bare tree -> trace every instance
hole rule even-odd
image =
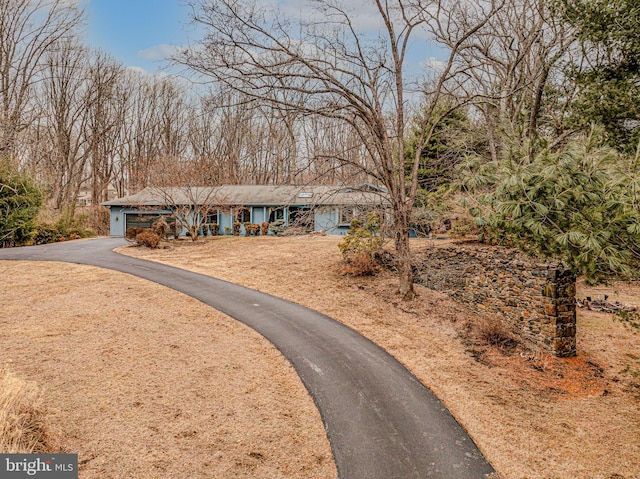
[[[91,169],[90,176],[92,204],[96,205],[103,201],[108,201],[108,187],[114,178],[117,165],[116,161],[117,147],[120,140],[120,130],[125,127],[124,122],[126,113],[121,81],[124,71],[123,67],[108,55],[100,51],[95,51],[90,64],[88,74],[87,110],[88,117],[86,133],[88,137],[89,144]]]
[[[43,160],[52,190],[53,202],[56,208],[72,205],[81,186],[88,177],[87,166],[90,153],[86,132],[88,117],[87,111],[89,99],[88,95],[87,68],[89,57],[88,51],[73,39],[66,39],[57,43],[56,49],[47,53],[45,60],[47,69],[41,94],[44,117],[44,135],[48,137],[49,152]]]
[[[367,150],[370,160],[366,166],[366,174],[386,186],[392,207],[399,275],[399,292],[406,300],[414,297],[409,240],[409,217],[416,197],[418,168],[422,150],[429,142],[438,119],[433,117],[436,104],[448,85],[454,88],[462,86],[455,59],[502,6],[499,0],[481,0],[474,2],[443,0],[375,0],[351,8],[346,1],[322,0],[313,2],[314,10],[298,21],[283,17],[277,11],[259,7],[255,3],[224,0],[213,2],[201,0],[193,3],[193,18],[206,32],[200,45],[185,52],[176,59],[199,73],[249,97],[270,102],[282,111],[289,111],[300,116],[320,116],[349,124]],[[450,46],[447,59],[439,66],[427,98],[428,106],[424,109],[423,130],[418,136],[416,156],[412,161],[408,180],[406,175],[404,149],[407,132],[407,78],[405,72],[407,49],[419,32],[435,37],[447,38]],[[359,29],[358,18],[375,18],[375,32]]]
[[[504,7],[488,23],[485,29],[477,35],[473,46],[460,54],[459,61],[465,64],[469,73],[473,78],[472,84],[480,94],[476,103],[483,115],[488,136],[490,153],[494,161],[498,159],[502,136],[531,139],[540,134],[540,120],[544,115],[546,125],[552,129],[552,133],[562,134],[563,121],[553,117],[554,109],[554,101],[567,103],[568,96],[562,87],[562,64],[575,44],[575,36],[572,30],[550,11],[550,2],[543,0],[506,0]],[[553,80],[557,98],[549,97],[547,87]],[[444,38],[443,43],[448,44]]]
[[[0,156],[10,156],[14,154],[18,135],[32,124],[40,113],[34,101],[34,89],[36,82],[42,79],[44,66],[43,61],[45,54],[56,48],[58,40],[66,37],[77,28],[82,18],[82,14],[72,2],[57,0],[0,0]]]
[[[219,187],[211,186],[204,186],[199,175],[200,171],[193,162],[171,158],[165,158],[161,169],[158,170],[150,188],[153,193],[163,201],[163,206],[171,209],[174,213],[177,224],[185,228],[190,238],[195,242],[198,238],[200,229],[206,223],[209,212],[219,206],[225,204],[226,200],[220,194]]]

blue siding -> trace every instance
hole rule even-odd
[[[314,231],[324,231],[328,234],[333,235],[344,235],[349,226],[339,226],[340,212],[340,207],[320,207],[314,213]],[[135,207],[110,206],[110,236],[122,237],[125,235],[126,221],[126,214],[150,214],[154,213],[163,214],[171,214],[170,210],[141,210]],[[219,234],[225,234],[224,228],[227,227],[232,230],[233,226],[235,211],[230,211],[224,212],[221,210],[218,214],[218,221],[220,225]],[[249,207],[251,212],[251,222],[257,224],[268,221],[269,208],[261,206]],[[284,218],[288,220],[289,212],[287,206],[283,210]],[[186,235],[186,229],[184,229],[182,235]],[[240,233],[244,235],[244,227]]]
[[[112,206],[110,209],[110,235],[118,237],[124,237],[125,229],[125,218],[123,213],[124,207]]]
[[[339,221],[339,208],[320,208],[315,212],[314,231],[324,231],[328,234],[340,234],[335,230]]]
[[[268,211],[266,207],[251,207],[251,219],[252,223],[256,224],[260,224],[268,220],[267,215],[268,215]]]

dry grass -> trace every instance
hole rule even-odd
[[[440,397],[473,438],[504,479],[560,478],[575,479],[640,478],[640,338],[609,315],[580,311],[578,319],[578,358],[560,359],[525,348],[496,348],[469,334],[468,326],[492,320],[454,302],[444,294],[418,287],[419,300],[409,303],[401,302],[395,293],[396,279],[384,272],[375,277],[346,277],[340,274],[341,260],[336,237],[244,238],[219,237],[196,243],[181,241],[164,250],[125,248],[124,253],[175,265],[235,282],[297,302],[334,317],[358,331],[389,351]],[[635,285],[625,285],[625,303],[640,304],[640,289]],[[423,239],[413,244],[416,249],[429,244]],[[580,296],[588,293],[581,287]]]
[[[7,369],[0,369],[0,452],[12,454],[39,453],[56,452],[56,442],[49,426],[40,390],[36,383],[24,381]]]
[[[130,276],[90,267],[59,263],[18,262],[0,261],[0,368],[7,364],[20,377],[39,383],[46,398],[48,422],[62,434],[64,451],[79,454],[80,479],[127,478],[336,478],[336,472],[320,415],[294,370],[274,347],[252,330],[205,305],[172,290]]]

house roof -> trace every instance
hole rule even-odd
[[[370,184],[363,184],[354,187],[338,186],[304,186],[232,185],[225,185],[213,187],[148,187],[133,195],[127,196],[102,203],[103,206],[148,206],[206,204],[226,206],[309,206],[332,205],[378,205],[388,203],[385,199],[386,189]]]

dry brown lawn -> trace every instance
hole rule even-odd
[[[640,336],[609,315],[579,310],[578,357],[569,359],[559,359],[521,347],[507,354],[478,341],[468,334],[468,324],[484,320],[469,309],[457,304],[444,294],[418,287],[420,298],[412,303],[402,303],[395,294],[396,280],[386,272],[374,278],[345,277],[340,274],[339,238],[307,236],[282,238],[266,237],[245,238],[217,237],[194,243],[187,241],[172,243],[168,249],[152,250],[128,247],[123,249],[124,253],[185,268],[238,283],[294,301],[331,316],[355,329],[389,351],[442,399],[504,479],[562,478],[609,479],[640,478]],[[617,284],[598,290],[587,290],[580,284],[579,295],[601,296],[605,291],[613,298],[640,305],[639,285]],[[301,443],[294,456],[309,458],[311,444]],[[423,240],[413,244],[416,249],[431,246]],[[130,367],[125,357],[121,367]],[[313,473],[308,477],[324,477]]]
[[[0,371],[5,367],[24,380],[36,382],[43,391],[49,425],[62,440],[62,450],[79,454],[80,479],[167,478],[335,478],[336,470],[319,413],[294,370],[268,342],[252,330],[201,303],[168,289],[131,276],[90,267],[58,263],[0,261]]]

